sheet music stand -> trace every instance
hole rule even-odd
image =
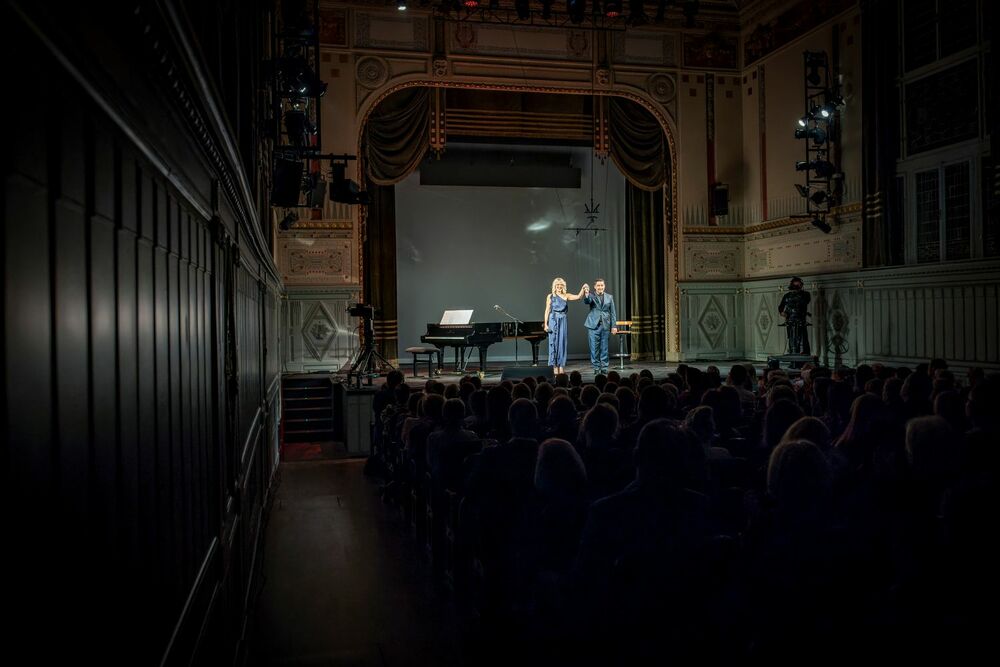
[[[470,310],[445,310],[442,316],[440,323],[442,325],[466,325],[470,324],[474,310],[468,309]]]

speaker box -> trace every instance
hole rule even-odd
[[[729,199],[728,186],[724,184],[716,184],[712,186],[711,199],[711,214],[714,216],[725,216],[729,214],[728,207]]]
[[[554,380],[553,366],[537,366],[521,367],[509,366],[502,369],[501,382],[506,380],[519,381],[528,377],[543,377],[551,384]]]
[[[302,186],[302,178],[304,166],[304,162],[279,158],[275,160],[273,176],[273,184],[271,194],[271,206],[293,207],[298,205]]]

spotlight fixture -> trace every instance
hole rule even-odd
[[[818,86],[822,84],[824,79],[820,74],[819,69],[827,67],[826,53],[822,52],[805,52],[805,61],[807,70],[806,77],[806,81],[812,86]]]
[[[797,171],[813,171],[821,178],[828,178],[832,176],[835,170],[833,165],[828,161],[820,159],[808,161],[797,161],[795,167]]]
[[[297,110],[290,110],[285,112],[283,118],[289,143],[290,145],[298,147],[306,146],[310,144],[310,138],[316,131],[315,125],[310,121],[305,111]]]
[[[811,116],[807,114],[798,120],[798,125],[803,128],[807,127],[808,123],[812,120]]]
[[[614,18],[620,16],[622,8],[620,0],[604,0],[604,13],[607,18]]]
[[[817,215],[811,219],[810,223],[825,234],[831,234],[832,228],[821,216]]]
[[[397,0],[397,9],[400,11],[406,11],[407,9],[407,0]]]
[[[479,0],[462,0],[462,5],[466,8],[470,10],[478,8],[479,4]]]
[[[832,204],[832,197],[824,190],[816,190],[809,198],[814,204],[818,206],[828,201]]]
[[[796,139],[812,139],[816,145],[820,145],[826,142],[827,138],[827,133],[822,127],[814,127],[808,128],[804,127],[796,128],[794,135]]]
[[[569,14],[571,22],[575,24],[581,24],[584,18],[585,8],[586,3],[585,0],[567,0],[567,13]]]
[[[303,96],[310,97],[320,97],[325,94],[328,85],[320,79],[308,64],[303,57],[279,58],[278,67],[279,78],[285,95],[299,97]]]
[[[530,4],[529,0],[514,0],[515,8],[517,16],[519,20],[526,20],[530,18]]]
[[[817,189],[811,194],[808,186],[800,184],[795,184],[795,187],[799,195],[808,199],[818,206],[828,202],[832,205],[834,202],[834,196],[826,190]]]
[[[357,204],[366,205],[370,202],[369,192],[359,190],[358,185],[346,177],[346,163],[340,162],[331,162],[331,169],[332,177],[330,187],[330,199],[335,202],[353,205]]]
[[[283,231],[287,231],[291,229],[298,220],[298,215],[294,212],[289,212],[278,224],[279,229]]]

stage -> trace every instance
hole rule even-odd
[[[648,369],[656,380],[665,379],[669,373],[675,372],[679,364],[663,362],[626,362],[622,370],[617,363],[608,369],[625,376]],[[482,376],[483,385],[491,385],[500,383],[504,369],[515,368],[524,373],[530,368],[535,368],[538,372],[534,377],[544,375],[545,366],[532,366],[526,362],[522,362],[518,367],[512,363],[501,365],[490,364]],[[714,361],[684,362],[687,366],[705,370],[711,365],[719,368],[723,380],[734,364],[750,364],[759,371],[766,367],[766,362],[758,361],[720,360]],[[465,375],[479,375],[478,367],[470,364],[465,373],[456,372],[454,364],[446,364],[440,373],[435,373],[434,379],[446,384],[459,382]],[[413,377],[413,368],[411,362],[396,367],[403,372],[407,383],[413,387],[422,387],[428,379],[427,373],[428,367],[426,360],[417,365],[417,377]],[[346,388],[355,388],[353,383],[348,387],[346,369],[339,371],[318,371],[310,373],[287,374],[283,377],[318,377],[327,376],[331,381],[344,384]],[[584,383],[594,382],[594,372],[586,361],[571,361],[566,365],[567,373],[580,372]],[[378,387],[385,383],[385,374],[372,379],[372,387]],[[791,375],[797,375],[799,370],[782,368]],[[367,383],[363,381],[361,389],[368,387]]]

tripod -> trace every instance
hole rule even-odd
[[[395,370],[394,366],[385,359],[374,347],[375,336],[374,327],[374,307],[358,305],[348,309],[349,314],[362,317],[364,330],[363,343],[347,374],[348,384],[350,386],[352,375],[356,380],[356,386],[360,388],[362,377],[367,377],[367,385],[372,385],[372,378],[384,370]]]

